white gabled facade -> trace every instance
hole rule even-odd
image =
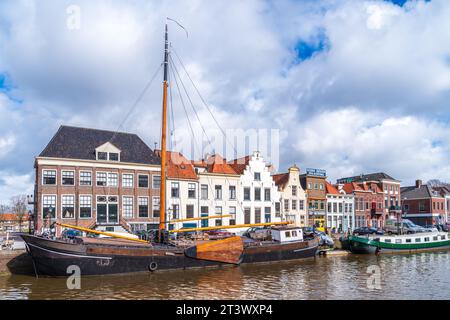
[[[342,185],[338,185],[337,188],[328,183],[326,184],[327,193],[326,221],[326,225],[329,231],[335,230],[337,232],[352,232],[355,228],[355,213],[354,194],[347,194],[342,187]]]
[[[230,164],[235,168],[242,168],[235,171],[240,174],[239,189],[239,197],[240,207],[243,209],[241,221],[245,224],[249,224],[269,222],[277,222],[281,221],[281,212],[276,211],[276,203],[279,203],[280,195],[278,188],[272,178],[271,173],[260,152],[254,152],[252,155],[245,158],[233,160]]]
[[[293,221],[296,226],[303,227],[307,225],[306,197],[306,193],[300,182],[300,169],[295,165],[290,168],[288,173],[274,175],[273,177],[278,187],[280,194],[280,198],[279,202],[281,207],[282,219],[288,221]]]
[[[172,222],[172,221],[182,219],[195,218],[199,217],[198,195],[199,185],[198,181],[194,180],[188,180],[172,178],[168,178],[166,181],[167,216],[167,220],[169,225],[169,229],[193,228],[197,227],[197,221]]]

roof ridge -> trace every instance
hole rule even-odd
[[[116,134],[121,134],[138,136],[139,137],[136,133],[133,133],[121,131],[115,130],[117,131],[112,130],[102,129],[91,128],[78,126],[70,125],[62,125],[61,124],[60,129],[64,127],[69,128],[79,129],[88,130],[98,131],[111,133]]]

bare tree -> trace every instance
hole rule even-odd
[[[18,196],[13,196],[11,199],[11,209],[12,213],[16,214],[17,217],[19,221],[19,229],[21,232],[22,228],[22,222],[27,210],[27,196],[25,195],[16,195]]]
[[[7,213],[9,209],[7,205],[1,204],[0,205],[0,214],[2,214]]]

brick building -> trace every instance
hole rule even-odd
[[[421,180],[417,180],[414,186],[402,187],[402,207],[403,217],[411,220],[420,225],[429,225],[439,223],[447,222],[447,215],[446,210],[447,206],[446,199],[446,192],[443,194],[444,188],[439,188],[435,189],[426,184],[423,184]]]
[[[132,134],[65,126],[61,126],[44,150],[35,160],[35,183],[34,206],[35,231],[41,232],[55,221],[101,230],[116,231],[156,228],[159,220],[160,159],[137,135]],[[57,236],[61,231],[61,227],[57,227]]]
[[[382,208],[379,208],[379,196],[378,191],[371,196],[364,197],[363,195],[368,193],[366,191],[361,193],[362,201],[369,202],[371,207],[370,210],[365,208],[363,210],[360,204],[359,206],[355,195],[355,210],[356,220],[359,217],[361,223],[377,227],[384,227],[384,223],[388,218],[397,217],[401,214],[401,198],[400,181],[383,172],[377,172],[379,173],[363,174],[358,176],[343,178],[337,180],[337,184],[346,184],[354,182],[358,184],[362,190],[366,190],[366,186],[374,190],[375,188],[374,184],[377,185],[383,195],[382,204]],[[372,213],[370,217],[366,215],[366,222],[362,221],[363,212],[368,212],[371,211]],[[372,207],[374,203],[376,203],[376,207]],[[358,226],[358,220],[356,222]]]
[[[321,224],[323,228],[325,226],[326,206],[326,190],[325,186],[326,182],[326,170],[312,169],[308,168],[305,173],[300,176],[301,185],[307,194],[307,201],[308,223],[309,226]]]

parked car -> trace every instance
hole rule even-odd
[[[334,242],[332,238],[323,232],[318,230],[315,230],[314,233],[319,239],[319,246],[327,246],[332,247],[334,246]]]
[[[422,227],[427,231],[425,232],[438,232],[440,228],[436,226],[432,225],[426,225]]]
[[[375,228],[363,227],[359,228],[358,228],[353,231],[353,235],[372,235],[374,234],[379,235],[383,235],[384,233],[383,231]]]
[[[415,224],[411,221],[407,219],[402,219],[404,220],[399,221],[396,219],[388,219],[385,223],[385,231],[390,234],[397,234],[400,232],[409,234],[416,233],[425,232],[428,230],[424,228]]]
[[[217,230],[213,230],[205,231],[205,232],[209,237],[211,239],[218,239],[230,237],[235,235],[235,234],[223,229],[219,229]]]

